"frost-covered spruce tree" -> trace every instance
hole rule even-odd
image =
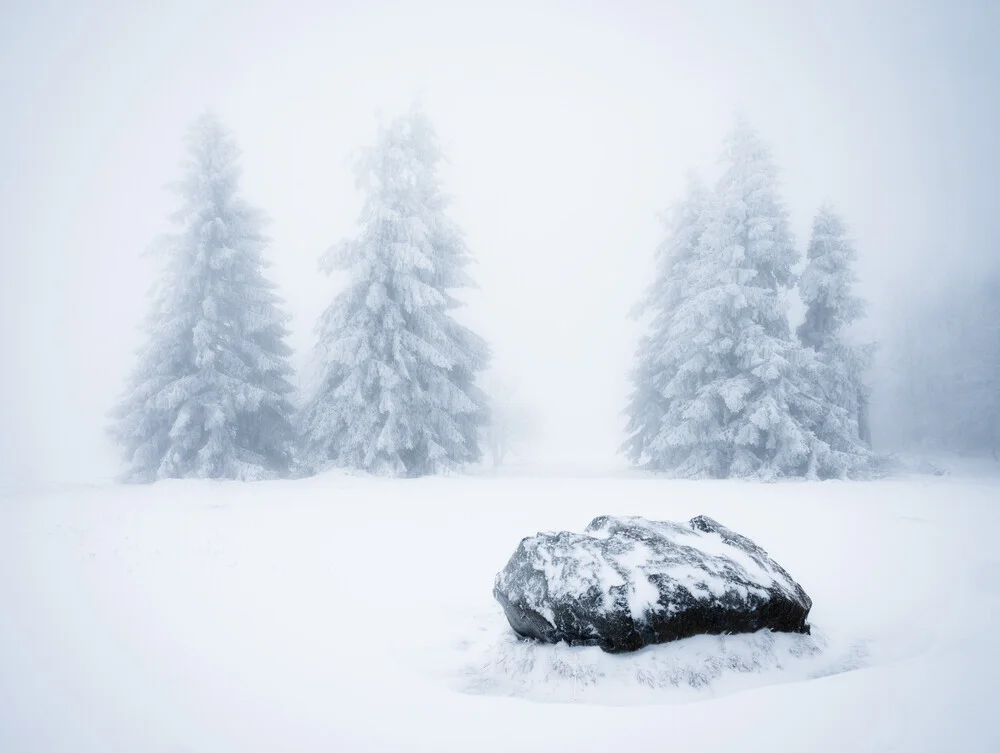
[[[844,409],[851,424],[842,430],[852,432],[866,443],[870,443],[868,424],[868,388],[863,378],[872,356],[872,347],[854,345],[846,340],[846,328],[864,315],[864,302],[852,292],[856,279],[853,267],[856,253],[843,221],[827,203],[820,210],[814,219],[807,255],[808,263],[799,280],[799,291],[806,308],[805,318],[797,331],[800,341],[818,355],[815,369],[819,387],[825,399]]]
[[[686,198],[673,206],[664,219],[666,238],[655,251],[656,269],[654,279],[633,311],[635,317],[650,316],[649,331],[640,337],[631,376],[632,390],[625,411],[628,437],[620,449],[624,455],[636,465],[652,470],[664,470],[662,453],[651,452],[652,443],[663,428],[663,420],[669,404],[666,395],[667,387],[681,365],[677,360],[682,351],[671,346],[675,313],[690,291],[692,269],[703,228],[704,212],[710,195],[703,183],[693,175],[688,175]]]
[[[845,475],[845,449],[818,438],[815,429],[827,406],[816,395],[806,369],[808,356],[793,338],[788,320],[786,292],[793,279],[792,268],[798,257],[788,222],[787,212],[777,189],[777,171],[769,149],[744,120],[740,118],[726,140],[723,174],[716,187],[687,282],[687,292],[671,318],[663,359],[678,365],[663,390],[668,406],[661,430],[649,447],[661,466],[678,475],[690,477],[742,477],[768,480],[782,477]]]
[[[210,113],[199,118],[189,130],[183,179],[174,186],[183,200],[174,218],[180,231],[165,237],[161,249],[166,256],[164,275],[154,293],[154,304],[146,322],[148,338],[126,392],[114,415],[111,433],[124,452],[126,481],[150,481],[163,478],[200,477],[250,480],[283,476],[289,469],[293,436],[286,323],[274,285],[265,278],[263,252],[269,240],[262,234],[263,216],[239,197],[239,150],[233,138]]]
[[[321,374],[318,386],[302,413],[303,463],[316,470],[331,465],[358,469],[380,475],[415,476],[450,471],[481,458],[479,435],[488,417],[487,399],[475,383],[476,374],[488,365],[490,353],[484,341],[453,318],[452,311],[460,305],[452,291],[473,285],[464,268],[472,261],[459,228],[446,216],[448,201],[441,189],[437,169],[443,157],[430,122],[419,110],[393,119],[380,133],[377,143],[363,155],[358,166],[359,184],[367,193],[357,238],[333,246],[322,262],[326,270],[345,269],[351,279],[319,320]]]

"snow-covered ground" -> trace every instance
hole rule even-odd
[[[103,486],[3,492],[0,498],[0,752],[165,753],[268,751],[426,751],[430,753],[641,751],[1000,751],[1000,480],[982,473],[945,477],[914,476],[871,483],[782,483],[679,482],[626,474],[587,477],[510,475],[394,481],[333,474],[303,481],[262,483],[165,482],[146,487]],[[514,639],[491,595],[492,580],[522,537],[543,529],[582,529],[595,515],[611,513],[682,521],[702,512],[755,539],[803,585],[814,601],[812,636],[772,635],[701,637],[624,656],[608,656],[593,648],[537,646]]]

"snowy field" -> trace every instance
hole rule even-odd
[[[873,483],[792,483],[678,482],[627,474],[589,477],[483,476],[396,481],[333,474],[302,481],[261,483],[163,482],[148,487],[67,487],[32,493],[7,489],[0,503],[0,752],[163,753],[270,751],[425,751],[432,753],[595,751],[996,751],[1000,750],[1000,480],[984,475],[896,478]],[[803,585],[814,601],[812,636],[770,635],[701,637],[624,656],[605,656],[599,649],[537,646],[514,639],[491,593],[492,581],[522,537],[543,529],[582,529],[595,515],[608,513],[681,521],[702,512],[755,539]]]

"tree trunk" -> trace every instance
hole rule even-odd
[[[860,439],[870,447],[871,445],[871,438],[868,397],[864,394],[859,394],[858,399],[858,426]]]

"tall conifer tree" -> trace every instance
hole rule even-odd
[[[171,477],[206,477],[250,480],[282,476],[288,472],[291,459],[292,425],[286,321],[274,285],[264,277],[266,238],[262,232],[263,216],[239,196],[239,150],[233,138],[210,113],[199,118],[189,130],[183,180],[174,186],[183,201],[173,219],[180,228],[160,244],[167,263],[146,322],[148,338],[125,394],[115,412],[111,433],[123,450],[126,480],[147,481]]]
[[[826,399],[843,408],[854,423],[843,430],[855,432],[866,444],[870,444],[868,412],[869,390],[863,376],[871,360],[872,348],[847,342],[845,330],[864,315],[864,302],[852,292],[857,278],[853,269],[856,253],[842,220],[828,203],[822,207],[814,219],[807,255],[808,263],[799,280],[799,293],[806,306],[805,320],[796,331],[800,341],[817,353],[819,361],[817,372],[820,389]]]
[[[441,190],[438,169],[443,156],[429,120],[416,110],[392,120],[359,163],[359,184],[366,193],[359,236],[334,246],[322,261],[326,270],[345,269],[350,278],[346,289],[337,296],[318,323],[323,374],[303,413],[304,463],[315,470],[332,464],[382,475],[413,476],[449,471],[481,458],[479,436],[488,414],[486,397],[475,383],[476,375],[488,365],[490,354],[486,343],[452,316],[460,304],[453,292],[473,284],[465,270],[472,259],[459,229],[447,216],[448,199]]]
[[[650,319],[649,332],[640,337],[631,376],[632,390],[626,410],[628,437],[621,450],[633,463],[651,470],[664,470],[662,453],[652,452],[652,444],[661,431],[669,403],[666,395],[667,387],[682,365],[678,360],[681,351],[671,347],[676,310],[691,292],[689,288],[705,219],[704,215],[709,199],[709,192],[700,180],[690,173],[685,199],[674,206],[665,218],[666,238],[656,250],[655,278],[632,313],[637,317],[648,315]]]

